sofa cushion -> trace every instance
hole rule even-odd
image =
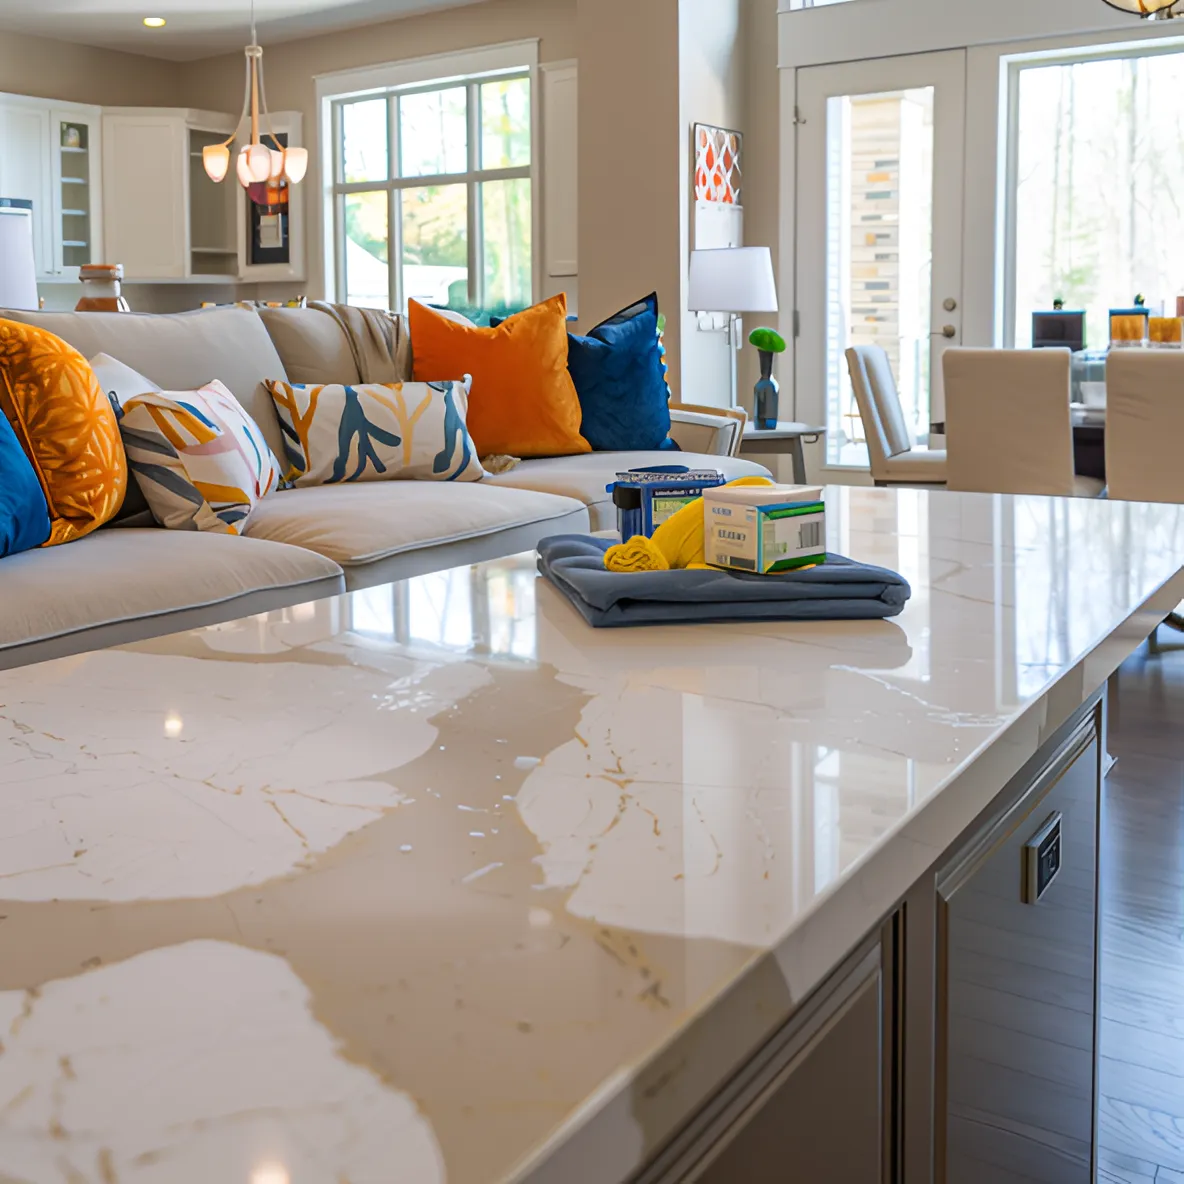
[[[131,469],[157,521],[171,529],[241,534],[245,522],[258,502],[279,488],[281,480],[280,464],[262,437],[260,429],[220,381],[215,380],[196,391],[147,393],[131,397],[124,406],[119,424]]]
[[[475,482],[485,475],[466,426],[468,379],[463,382],[322,384],[268,383],[285,435],[286,477],[298,487],[395,479]]]
[[[14,430],[4,415],[0,413],[0,558],[39,547],[49,539],[51,527],[48,508],[43,489],[31,462],[20,445]]]
[[[0,668],[128,642],[309,601],[344,590],[341,568],[325,558],[299,549],[227,535],[128,528],[100,531],[66,546],[27,552],[0,561]]]
[[[232,307],[164,315],[130,313],[10,311],[0,315],[48,329],[89,357],[104,352],[145,375],[165,390],[196,390],[215,378],[221,381],[258,423],[273,452],[280,456],[284,444],[272,401],[263,384],[266,379],[285,380],[289,377],[258,313],[247,309]]]
[[[544,536],[588,529],[588,513],[580,502],[540,492],[491,487],[483,483],[383,482],[314,487],[282,491],[260,503],[247,524],[247,537],[291,544],[326,556],[345,568],[349,587],[368,586],[419,573],[505,555],[532,548]]]
[[[50,331],[23,323],[0,320],[0,415],[6,416],[41,482],[51,522],[49,545],[66,544],[87,534],[114,518],[121,508],[130,479],[115,413],[84,355]]]
[[[579,433],[581,414],[579,400],[567,364],[566,298],[561,294],[507,319],[496,328],[465,328],[412,299],[409,318],[416,381],[449,381],[469,373],[473,380],[467,423],[480,456],[503,455],[522,457],[562,456],[590,452],[590,446]]]
[[[317,309],[298,308],[261,309],[259,314],[283,363],[289,381],[296,384],[340,383],[355,384],[363,380],[343,328],[333,317]]]
[[[659,450],[671,431],[668,388],[658,330],[658,298],[656,292],[596,326],[585,336],[569,334],[569,367],[582,408],[581,433],[595,451],[630,449]]]
[[[482,484],[535,490],[582,501],[589,509],[592,529],[596,531],[616,530],[618,514],[606,487],[614,481],[618,472],[650,467],[663,468],[674,466],[720,471],[729,481],[748,476],[771,477],[769,470],[753,462],[731,457],[663,451],[603,452],[574,457],[527,460],[508,473],[487,477]]]

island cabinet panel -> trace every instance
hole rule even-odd
[[[893,1143],[888,1133],[892,1110],[893,1054],[893,961],[889,925],[883,941],[862,952],[812,998],[654,1165],[637,1180],[650,1184],[790,1184],[798,1181],[882,1184],[891,1178],[886,1165]]]
[[[1101,774],[1098,720],[1096,714],[1077,729],[1009,810],[964,849],[937,879],[937,972],[936,1173],[939,1184],[989,1184],[1012,1179],[1051,1184],[1086,1184],[1094,1179],[1096,1095],[1098,826]]]

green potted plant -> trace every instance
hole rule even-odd
[[[774,329],[767,327],[753,329],[749,336],[749,341],[759,352],[761,371],[761,377],[754,389],[754,411],[757,430],[773,430],[777,427],[779,415],[779,385],[773,373],[774,356],[787,350],[786,340]]]

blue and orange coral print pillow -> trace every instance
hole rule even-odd
[[[478,481],[485,475],[466,425],[469,379],[460,382],[302,385],[270,380],[267,385],[276,406],[284,436],[288,480],[298,486],[398,479],[411,480]]]
[[[280,485],[279,465],[257,425],[223,384],[215,381],[196,391],[147,393],[128,399],[123,405],[119,425],[131,470],[156,520],[168,528],[242,534],[253,507]]]

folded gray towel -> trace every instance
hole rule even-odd
[[[911,595],[909,583],[895,572],[832,555],[821,567],[773,575],[756,575],[719,571],[677,571],[624,574],[604,570],[604,555],[613,542],[581,535],[563,535],[544,539],[539,545],[539,571],[569,598],[584,618],[594,627],[744,621],[883,619],[898,615]]]

